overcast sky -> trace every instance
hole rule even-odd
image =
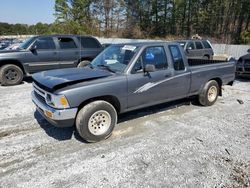
[[[54,22],[55,19],[53,15],[54,11],[54,0],[0,0],[0,22],[6,22],[16,24],[14,23],[30,24],[28,25],[34,24],[39,22],[46,23],[50,23]]]

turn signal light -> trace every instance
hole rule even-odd
[[[45,111],[45,115],[50,118],[52,118],[53,115],[52,112],[48,111]]]

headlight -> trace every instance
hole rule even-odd
[[[46,94],[46,103],[50,106],[52,107],[61,109],[68,108],[70,107],[68,102],[65,96],[64,95],[60,95]]]

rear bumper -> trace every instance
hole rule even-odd
[[[35,105],[37,110],[48,122],[57,127],[70,127],[74,125],[75,119],[77,112],[77,108],[63,109],[55,109],[40,101],[36,96],[33,90],[32,93],[32,100]]]

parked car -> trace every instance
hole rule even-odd
[[[15,85],[20,83],[23,79],[23,77],[40,71],[63,68],[81,67],[91,62],[102,50],[102,46],[97,39],[89,36],[67,35],[52,35],[50,36],[36,36],[28,39],[20,45],[18,49],[10,51],[6,50],[0,51],[0,79],[1,85]]]
[[[15,43],[3,49],[6,50],[17,50],[22,43],[21,42],[19,43]]]
[[[0,45],[0,50],[2,50],[6,48],[7,47],[12,44],[12,41],[8,39],[3,39],[5,40],[1,40]]]
[[[154,42],[149,43],[115,44],[107,48],[94,59],[87,67],[80,69],[75,68],[41,72],[33,75],[33,85],[32,100],[37,107],[37,111],[52,124],[58,127],[67,127],[75,125],[80,136],[88,142],[97,142],[110,136],[117,121],[117,114],[174,100],[184,98],[191,96],[197,96],[201,105],[208,106],[213,105],[216,101],[218,96],[222,94],[222,85],[232,85],[235,77],[235,62],[228,62],[211,60],[187,59],[183,50],[178,43],[162,42]]]
[[[198,59],[213,59],[214,52],[211,43],[207,40],[196,40],[193,39],[189,40],[185,40],[177,41],[181,46],[184,50],[185,54],[186,54],[187,58]]]
[[[236,75],[240,76],[249,75],[250,75],[250,49],[247,50],[248,54],[241,56],[238,60],[236,66]]]

